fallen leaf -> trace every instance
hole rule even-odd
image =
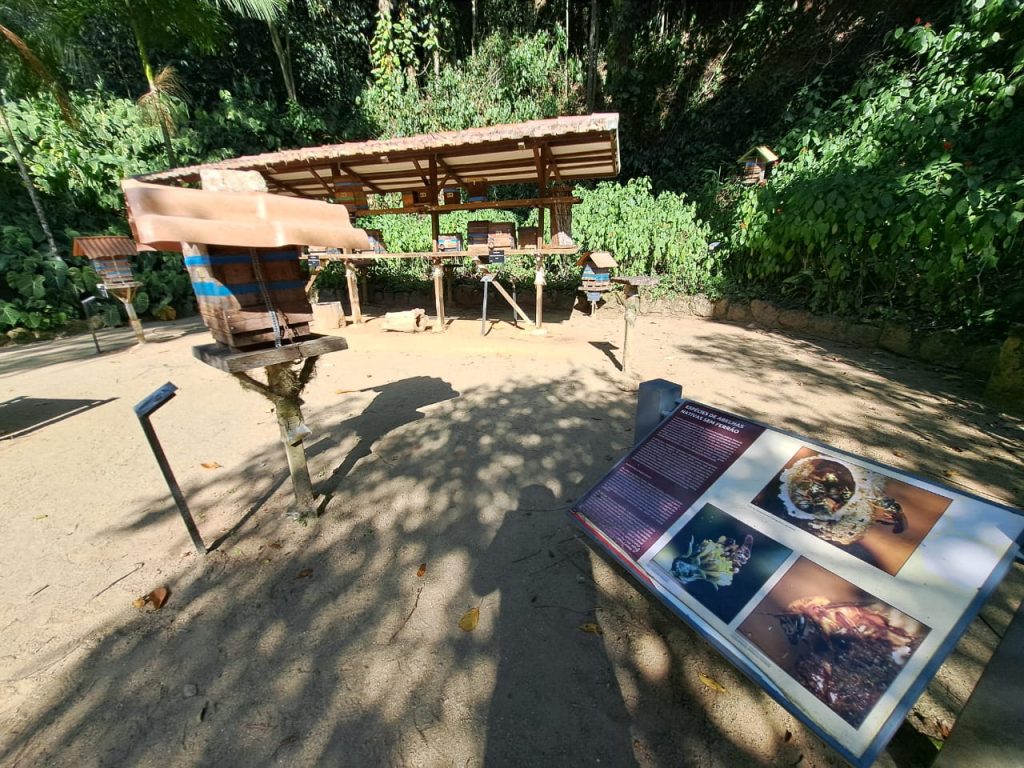
[[[271,542],[266,545],[270,548],[277,549],[282,549],[282,544],[278,542]]]
[[[164,586],[155,589],[147,595],[147,600],[152,606],[154,610],[160,610],[164,605],[170,596],[170,592],[168,588]]]
[[[477,627],[479,620],[479,607],[474,607],[467,611],[461,618],[458,625],[464,632],[471,632]]]
[[[337,389],[336,391],[335,389],[335,394],[345,394],[354,392],[356,390],[346,389]]]
[[[204,462],[200,465],[204,468],[209,469],[213,469],[222,468],[222,465],[215,461],[210,462]]]
[[[300,571],[295,578],[298,579],[302,579],[310,577],[313,573],[313,570],[310,568],[305,568]]]
[[[170,595],[170,591],[166,586],[162,586],[155,589],[146,595],[133,600],[133,606],[138,609],[143,609],[147,604],[151,606],[154,611],[159,610],[163,607]]]
[[[603,635],[603,630],[598,623],[589,622],[583,624],[579,626],[579,629],[584,632],[596,635]]]
[[[417,577],[422,577],[426,574],[427,564],[425,563],[421,563],[417,571]]]
[[[709,688],[718,692],[724,693],[728,690],[719,683],[719,682],[703,673],[699,673],[699,678],[702,683]]]
[[[33,518],[35,520],[40,520],[48,518],[48,514],[40,514],[42,515],[38,515]]]
[[[904,455],[901,451],[897,450],[893,450],[893,454],[897,457],[898,457],[902,458]]]

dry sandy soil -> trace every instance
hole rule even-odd
[[[192,358],[191,347],[210,340],[198,320],[147,325],[151,343],[135,348],[127,330],[102,331],[103,355],[95,355],[89,336],[0,350],[0,759],[5,766],[507,765],[714,766],[841,766],[841,759],[621,571],[591,550],[568,522],[566,511],[631,445],[634,395],[622,388],[616,364],[623,318],[609,307],[594,317],[554,317],[546,337],[534,337],[501,322],[483,339],[476,321],[456,321],[446,334],[388,335],[376,322],[342,331],[351,349],[323,357],[305,398],[311,473],[325,504],[319,521],[305,528],[284,518],[290,494],[276,423],[267,401]],[[1022,425],[977,402],[978,383],[893,356],[686,317],[642,316],[636,359],[642,377],[678,380],[688,396],[1016,506],[1024,505]],[[879,765],[925,764],[935,748],[929,740],[951,724],[1024,592],[1018,565],[950,657]],[[131,407],[168,380],[180,391],[152,420],[212,554],[196,556]],[[164,584],[172,594],[162,611],[139,611],[132,600]],[[479,606],[479,625],[471,633],[459,629],[460,616]],[[587,622],[601,625],[601,636],[580,630]]]

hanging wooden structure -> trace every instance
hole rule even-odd
[[[92,237],[78,237],[73,240],[72,256],[88,258],[102,281],[101,284],[106,293],[118,299],[123,305],[130,324],[139,343],[146,343],[143,327],[134,307],[134,300],[141,283],[135,279],[130,260],[138,251],[136,244],[129,236],[94,236]]]

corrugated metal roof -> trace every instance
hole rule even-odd
[[[345,143],[262,154],[143,175],[138,180],[159,183],[197,183],[201,169],[259,170],[274,193],[313,198],[337,197],[351,194],[353,188],[372,194],[427,189],[435,177],[438,185],[459,186],[479,182],[490,184],[539,183],[543,163],[548,183],[617,176],[619,170],[618,113],[565,117],[384,140]]]
[[[76,257],[84,256],[91,259],[102,258],[111,258],[136,255],[138,250],[133,239],[125,236],[91,236],[74,238],[72,255]]]

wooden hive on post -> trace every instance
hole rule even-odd
[[[114,288],[135,287],[139,285],[134,276],[130,259],[136,255],[138,249],[132,238],[125,236],[95,236],[74,238],[72,256],[88,258],[107,289]]]
[[[587,298],[592,304],[601,298],[601,293],[608,291],[611,287],[611,270],[617,266],[617,263],[609,251],[596,251],[582,255],[576,264],[583,267],[581,289],[587,294]]]
[[[256,192],[216,191],[169,187],[128,180],[122,183],[132,226],[140,242],[164,250],[182,251],[202,317],[215,340],[235,350],[297,342],[310,335],[312,309],[305,293],[306,278],[299,261],[302,246],[337,247],[367,251],[370,246],[364,231],[353,228],[344,206]]]
[[[768,147],[762,145],[754,147],[741,157],[739,161],[742,166],[741,177],[742,183],[746,185],[755,185],[764,183],[770,176],[772,170],[780,158]]]

